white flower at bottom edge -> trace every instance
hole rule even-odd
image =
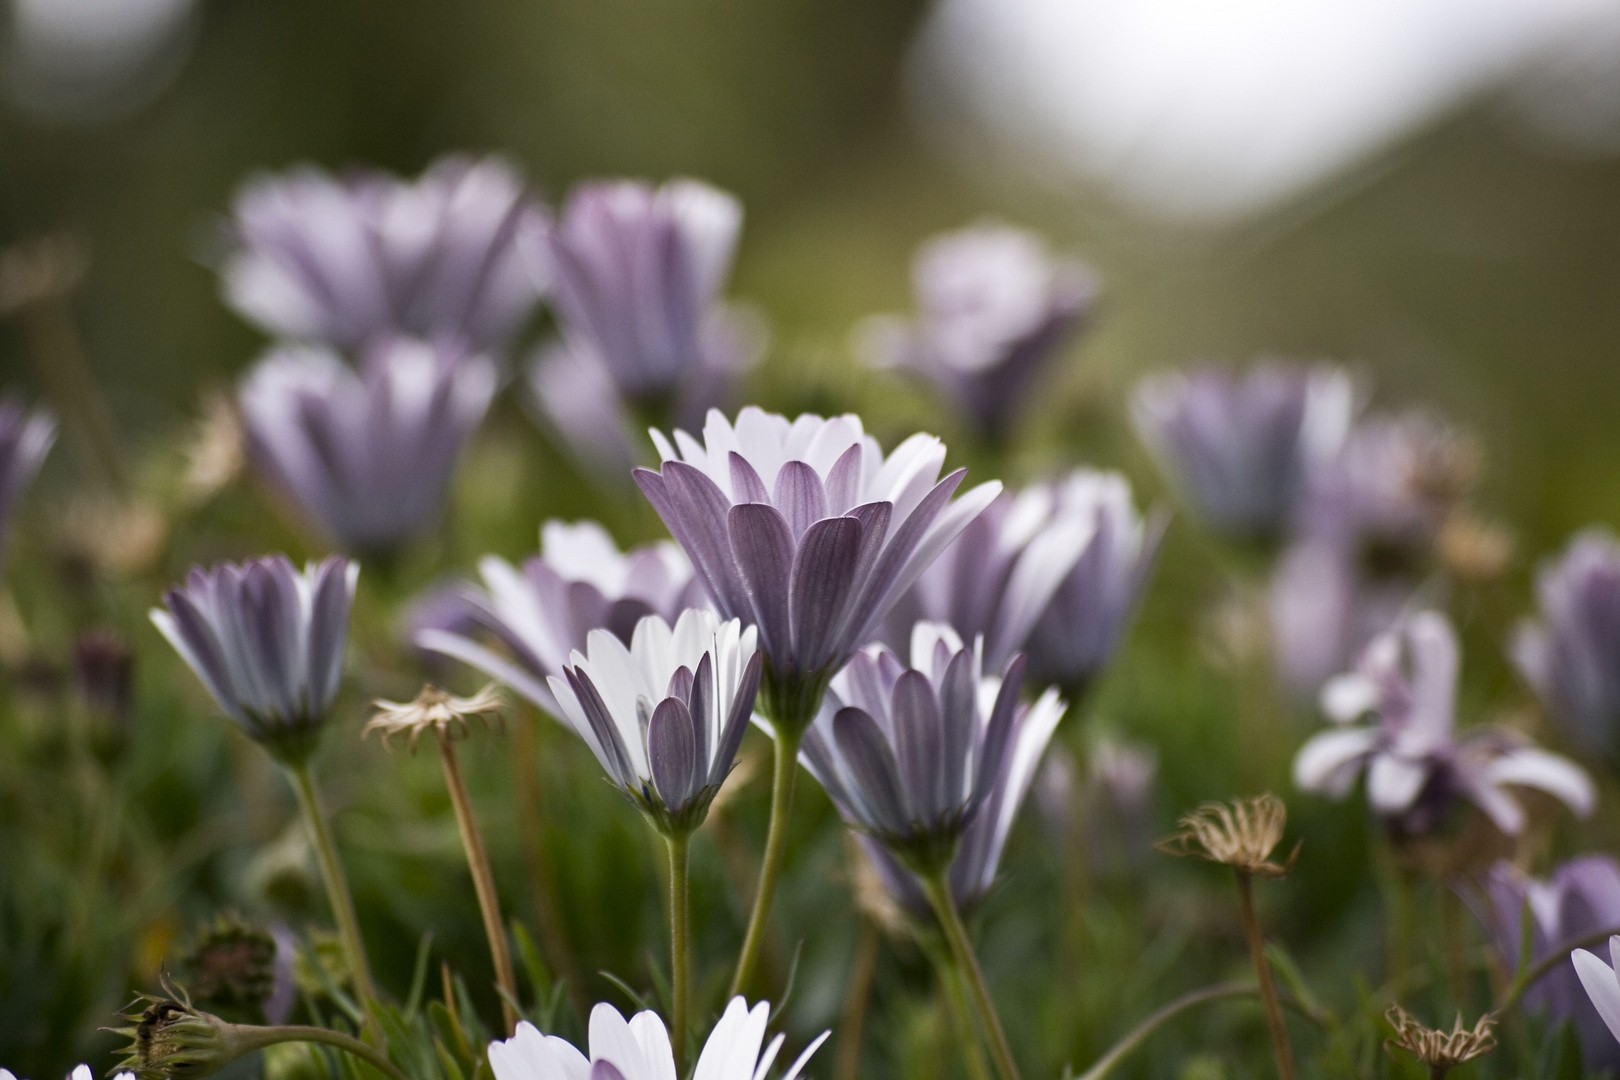
[[[1620,1040],[1620,973],[1620,934],[1609,938],[1611,963],[1607,963],[1589,951],[1578,949],[1571,952],[1571,961],[1586,992],[1596,1010],[1611,1032]]]
[[[93,1074],[88,1065],[81,1064],[74,1068],[70,1075],[69,1080],[93,1080]],[[0,1066],[0,1080],[20,1080],[9,1070]],[[113,1080],[136,1080],[133,1073],[126,1071],[115,1075]]]
[[[600,1002],[592,1011],[589,1022],[589,1058],[561,1037],[543,1035],[531,1023],[521,1023],[512,1039],[490,1043],[489,1062],[497,1080],[677,1080],[672,1044],[663,1022],[652,1010],[639,1012],[627,1021],[613,1006]],[[692,1080],[763,1080],[785,1039],[779,1034],[761,1051],[770,1010],[768,1002],[758,1002],[750,1009],[741,996],[733,998],[708,1038],[696,1064]],[[794,1062],[780,1080],[794,1080],[815,1051],[831,1032],[823,1032]]]

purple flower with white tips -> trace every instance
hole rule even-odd
[[[415,636],[417,646],[464,662],[505,683],[554,716],[562,715],[545,680],[561,674],[572,652],[585,648],[590,631],[604,628],[628,645],[639,620],[651,614],[672,622],[686,608],[707,606],[703,590],[679,546],[665,540],[622,553],[604,528],[591,520],[570,524],[552,519],[541,526],[541,553],[526,560],[521,569],[494,555],[480,560],[482,587],[468,584],[456,590],[460,608],[447,610],[461,625],[424,625]],[[506,651],[504,655],[483,644],[476,635],[480,630],[492,635]]]
[[[164,596],[165,608],[150,611],[152,622],[199,677],[221,708],[278,759],[296,765],[311,754],[340,684],[349,614],[359,567],[340,556],[309,564],[301,575],[284,555],[273,555],[238,564],[222,563],[209,570],[194,567],[183,585],[169,589]]]
[[[659,432],[652,433],[663,460],[661,472],[638,468],[635,479],[689,556],[720,613],[758,626],[765,667],[764,712],[793,737],[815,716],[826,682],[870,635],[895,601],[1000,491],[998,482],[983,484],[951,503],[966,470],[937,479],[946,452],[942,442],[926,434],[913,435],[886,457],[853,413],[829,419],[804,414],[794,421],[749,406],[739,413],[734,427],[717,411],[710,412],[702,443],[678,430],[673,445]]]
[[[646,616],[637,624],[629,646],[605,629],[589,633],[586,653],[573,652],[561,675],[548,679],[561,714],[589,746],[610,777],[662,833],[683,835],[702,823],[710,803],[729,772],[752,712],[761,672],[754,627],[743,630],[737,619],[723,622],[710,610],[690,609],[682,613],[672,629],[659,615]]]
[[[1577,534],[1560,560],[1543,564],[1537,575],[1539,619],[1520,625],[1510,649],[1515,663],[1558,722],[1586,748],[1614,754],[1620,747],[1620,543],[1606,530],[1592,528]]]
[[[311,346],[273,350],[242,382],[239,399],[251,459],[316,522],[353,551],[382,550],[420,536],[439,521],[455,465],[466,442],[482,420],[495,390],[495,366],[485,357],[464,355],[457,346],[400,338],[373,343],[358,374],[332,352]]]
[[[1336,369],[1263,361],[1240,374],[1209,365],[1152,376],[1137,386],[1131,413],[1139,435],[1161,467],[1201,517],[1219,531],[1243,538],[1273,538],[1292,524],[1313,471],[1338,452],[1348,432],[1355,401],[1348,376]]]
[[[32,482],[55,440],[56,424],[54,417],[44,409],[27,410],[20,399],[10,394],[0,397],[0,550],[9,534],[11,522],[22,496]]]
[[[1025,666],[1022,656],[1012,658],[999,680],[982,676],[982,649],[964,647],[954,631],[942,624],[921,623],[913,630],[910,668],[883,645],[870,646],[855,655],[831,685],[824,707],[804,737],[799,760],[821,784],[850,826],[875,840],[912,869],[925,873],[943,870],[959,851],[959,843],[1001,785],[1000,809],[1010,791],[1019,732],[1028,713],[1017,703]],[[1025,751],[1037,758],[1062,711],[1054,693],[1041,709]],[[995,825],[982,836],[984,850],[964,864],[964,887],[975,885],[992,853],[1000,855]],[[1031,760],[1016,763],[1021,786],[1027,789]]]
[[[248,181],[236,198],[231,230],[234,247],[222,268],[227,302],[273,335],[354,349],[379,336],[398,334],[455,338],[474,350],[501,350],[528,317],[541,295],[547,274],[547,217],[514,170],[500,159],[451,156],[438,161],[414,182],[371,171],[337,179],[311,166]]]
[[[1348,726],[1317,734],[1302,747],[1294,761],[1295,783],[1303,789],[1342,798],[1365,768],[1368,800],[1376,814],[1402,833],[1424,833],[1438,826],[1457,797],[1473,802],[1504,834],[1517,835],[1526,825],[1526,812],[1509,790],[1516,786],[1537,788],[1564,802],[1576,815],[1587,816],[1595,806],[1595,789],[1584,771],[1567,759],[1531,745],[1522,735],[1496,727],[1481,728],[1459,739],[1453,729],[1460,652],[1454,630],[1440,613],[1422,610],[1375,639],[1364,652],[1355,672],[1332,679],[1322,691],[1323,710],[1341,726],[1371,712],[1379,720],[1375,726]]]
[[[867,350],[873,363],[910,368],[935,383],[983,432],[993,435],[1003,433],[1029,392],[1030,386],[1086,315],[1097,295],[1096,281],[1090,270],[1075,260],[1054,258],[1038,235],[1005,225],[980,224],[936,237],[922,247],[914,261],[913,278],[918,315],[913,325],[883,316],[867,324]]]

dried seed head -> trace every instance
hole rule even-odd
[[[1510,566],[1514,552],[1514,538],[1503,526],[1459,511],[1449,518],[1437,537],[1436,545],[1441,561],[1452,574],[1463,581],[1481,583],[1497,580]]]
[[[414,701],[407,703],[378,700],[373,703],[378,710],[367,723],[363,733],[381,732],[385,739],[398,735],[407,735],[412,751],[422,733],[430,729],[451,739],[465,738],[469,731],[468,721],[473,718],[497,715],[503,706],[503,700],[493,683],[467,698],[455,697],[429,684],[425,686]]]
[[[1207,803],[1181,819],[1182,830],[1158,842],[1155,847],[1169,854],[1180,856],[1194,855],[1230,866],[1242,872],[1272,878],[1284,876],[1298,855],[1298,844],[1282,865],[1267,860],[1281,838],[1286,821],[1286,809],[1282,801],[1269,793],[1249,800],[1235,800],[1231,803]]]
[[[277,947],[274,937],[262,928],[249,924],[232,914],[224,914],[201,929],[193,947],[183,961],[190,978],[189,986],[198,1001],[229,1016],[233,1011],[244,1011],[250,1016],[258,1016],[274,990]]]
[[[1452,1067],[1484,1054],[1496,1045],[1494,1030],[1496,1019],[1491,1013],[1483,1014],[1472,1030],[1463,1027],[1461,1015],[1457,1016],[1450,1033],[1425,1027],[1398,1005],[1393,1005],[1386,1014],[1386,1018],[1395,1030],[1393,1037],[1385,1041],[1385,1048],[1392,1053],[1394,1049],[1403,1049],[1430,1067],[1432,1075],[1440,1076]]]

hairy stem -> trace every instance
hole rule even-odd
[[[772,794],[769,826],[754,903],[727,999],[743,993],[757,963],[766,932],[766,926],[785,852],[788,824],[797,772],[797,758],[804,725],[786,725],[778,723],[775,730]]]
[[[1293,1058],[1269,961],[1265,954],[1264,940],[1254,908],[1252,893],[1252,876],[1244,870],[1237,870],[1236,874],[1247,941],[1256,972],[1263,1005],[1273,1045],[1279,1080],[1294,1080],[1295,1074]]]
[[[312,779],[308,761],[288,766],[288,771],[315,848],[323,879],[346,958],[364,1014],[367,1039],[376,1045],[384,1045],[384,1035],[375,1013],[376,995],[352,898],[328,823],[320,807]]]
[[[948,951],[935,956],[942,989],[961,1048],[965,1067],[970,1080],[990,1080],[989,1068],[985,1060],[978,1032],[979,1025],[975,1022],[961,972]]]
[[[834,1080],[855,1080],[859,1064],[862,1030],[881,943],[881,934],[870,918],[862,918],[859,939],[844,998],[845,1006],[840,1020],[834,1070]]]
[[[967,983],[1001,1080],[1019,1080],[1019,1074],[1003,1029],[987,989],[983,974],[949,889],[946,871],[942,869],[918,878],[944,933],[959,972]]]
[[[502,1011],[506,1035],[512,1035],[520,1018],[512,1003],[517,1000],[517,988],[511,955],[499,906],[499,900],[486,851],[460,769],[453,741],[444,729],[436,730],[446,780],[472,877],[493,961],[497,984],[503,992]]]
[[[288,1025],[263,1027],[247,1025],[231,1025],[232,1034],[241,1041],[238,1045],[248,1051],[260,1049],[274,1044],[292,1042],[308,1042],[332,1046],[371,1064],[393,1080],[407,1080],[406,1075],[382,1053],[366,1043],[340,1032],[314,1026]]]
[[[690,980],[689,911],[689,852],[690,834],[676,833],[666,836],[669,857],[672,978],[673,993],[672,1036],[677,1076],[685,1074],[688,1023],[688,992]]]

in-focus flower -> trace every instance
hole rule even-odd
[[[331,351],[316,347],[277,348],[250,372],[238,393],[252,459],[271,481],[352,551],[378,551],[417,537],[439,521],[453,471],[465,444],[483,418],[495,390],[496,374],[490,359],[464,354],[456,346],[396,338],[370,345],[358,374]]]
[[[966,470],[937,479],[946,451],[938,439],[922,434],[911,436],[886,458],[853,414],[828,419],[806,414],[793,421],[749,406],[739,413],[734,427],[717,411],[710,412],[702,443],[678,430],[673,444],[653,431],[663,462],[661,471],[637,469],[636,480],[693,563],[721,614],[757,625],[765,659],[763,709],[778,727],[800,729],[814,717],[827,681],[872,633],[893,603],[999,493],[1000,483],[987,483],[950,502]]]
[[[1513,660],[1556,720],[1586,748],[1612,754],[1620,750],[1620,544],[1608,531],[1594,528],[1583,531],[1572,540],[1561,559],[1543,564],[1538,573],[1539,620],[1527,620],[1517,631],[1511,645]]]
[[[1339,369],[1260,361],[1241,374],[1208,365],[1149,377],[1137,387],[1131,412],[1138,433],[1159,464],[1199,515],[1219,531],[1243,538],[1273,538],[1292,525],[1313,470],[1338,453],[1349,429],[1355,400],[1349,377]]]
[[[1394,1029],[1394,1036],[1386,1042],[1386,1050],[1402,1049],[1429,1067],[1431,1076],[1438,1080],[1451,1068],[1482,1055],[1495,1047],[1495,1015],[1483,1014],[1472,1029],[1465,1028],[1459,1012],[1451,1032],[1427,1028],[1398,1005],[1392,1005],[1385,1016]]]
[[[699,825],[730,770],[752,712],[761,672],[754,627],[743,630],[738,620],[723,621],[710,610],[690,609],[682,613],[672,629],[659,615],[649,615],[637,623],[629,647],[610,631],[597,629],[588,634],[586,653],[573,652],[561,675],[548,679],[561,715],[589,746],[610,777],[662,832],[688,832]]]
[[[406,736],[413,751],[419,738],[425,731],[433,730],[452,740],[466,737],[471,719],[498,715],[503,705],[502,697],[492,683],[468,698],[454,696],[431,685],[426,685],[412,702],[397,702],[380,699],[374,702],[376,711],[366,724],[364,734],[380,732],[385,740],[401,735]]]
[[[56,425],[54,417],[44,409],[27,410],[19,398],[8,394],[0,398],[0,551],[24,492],[32,482],[55,439]]]
[[[1078,261],[1051,257],[1039,235],[1005,225],[981,224],[936,237],[920,248],[912,270],[918,316],[913,324],[883,316],[865,324],[866,350],[873,363],[907,367],[931,380],[988,435],[1004,433],[1034,381],[1091,308],[1098,291],[1094,274]]]
[[[540,297],[547,276],[546,215],[511,167],[495,157],[475,160],[453,155],[436,162],[414,183],[371,171],[337,179],[311,166],[250,180],[237,195],[230,231],[233,247],[222,269],[226,299],[240,313],[276,336],[354,349],[379,336],[399,334],[454,338],[473,351],[499,351],[522,325]]]
[[[1483,889],[1486,902],[1480,912],[1504,970],[1515,971],[1523,954],[1521,932],[1526,906],[1530,911],[1530,964],[1540,964],[1556,952],[1567,952],[1570,943],[1620,924],[1620,867],[1610,855],[1587,855],[1559,865],[1548,880],[1533,879],[1506,860],[1492,867]],[[1542,1012],[1552,1028],[1567,1020],[1573,1024],[1588,1070],[1613,1072],[1620,1067],[1620,1042],[1616,1042],[1583,989],[1574,965],[1567,961],[1537,980],[1525,991],[1523,1001],[1529,1010]]]
[[[944,870],[959,850],[959,842],[1001,783],[1000,809],[1015,814],[1034,766],[1064,708],[1053,691],[1032,710],[1019,709],[1018,697],[1025,667],[1021,655],[1012,659],[999,679],[982,676],[982,648],[967,648],[946,624],[921,623],[913,630],[910,669],[885,646],[873,645],[857,653],[833,682],[823,707],[804,737],[800,760],[822,785],[849,826],[877,841],[909,866],[925,874]],[[997,858],[1005,835],[993,824],[981,838],[985,850],[963,863],[963,886],[968,892],[979,886],[992,852]],[[1009,806],[1015,767],[1020,790]],[[1009,761],[1021,748],[1031,760]],[[1028,740],[1020,745],[1014,737],[1027,728]]]
[[[349,613],[359,568],[340,556],[309,564],[301,575],[283,554],[238,564],[222,563],[209,570],[193,568],[184,585],[169,589],[163,596],[167,610],[152,609],[151,620],[202,680],[221,708],[280,760],[295,763],[304,760],[313,749],[340,683]]]
[[[611,1004],[598,1003],[589,1018],[589,1057],[560,1037],[543,1035],[529,1022],[520,1023],[513,1038],[489,1044],[488,1058],[496,1080],[673,1080],[676,1076],[672,1043],[662,1020],[650,1010],[637,1013],[627,1021]],[[763,1044],[770,1011],[769,1002],[757,1002],[751,1010],[741,996],[732,999],[707,1039],[692,1075],[692,1080],[764,1080],[785,1038],[780,1033],[767,1045]],[[794,1080],[830,1032],[823,1032],[793,1063],[780,1080]]]
[[[1269,859],[1281,838],[1286,824],[1286,808],[1282,801],[1268,793],[1249,800],[1235,800],[1230,803],[1207,803],[1181,818],[1182,830],[1158,842],[1160,850],[1179,856],[1193,855],[1234,868],[1242,873],[1274,878],[1283,876],[1293,864],[1299,849],[1297,844],[1287,860],[1280,864]]]
[[[985,663],[994,669],[1022,649],[1044,677],[1082,683],[1108,659],[1150,569],[1161,523],[1145,524],[1132,507],[1129,484],[1119,475],[1080,468],[1058,481],[1034,485],[1015,495],[1003,493],[978,516],[896,603],[884,623],[882,639],[894,649],[904,649],[916,621],[944,621],[968,640],[984,637]]]
[[[1455,693],[1460,661],[1458,642],[1449,622],[1435,611],[1417,612],[1374,640],[1364,652],[1355,671],[1332,679],[1322,691],[1322,708],[1341,726],[1370,713],[1377,717],[1377,725],[1340,727],[1316,735],[1301,748],[1294,762],[1294,782],[1303,789],[1342,799],[1364,768],[1367,774],[1367,798],[1375,813],[1401,832],[1423,833],[1437,826],[1458,797],[1476,804],[1504,834],[1518,834],[1526,824],[1526,813],[1510,789],[1515,786],[1536,787],[1565,802],[1577,815],[1586,816],[1596,804],[1593,783],[1580,768],[1563,757],[1535,747],[1522,735],[1502,728],[1485,726],[1459,739],[1454,734]]]
[[[551,519],[540,527],[540,554],[526,560],[520,570],[497,556],[487,556],[479,562],[483,586],[466,585],[459,590],[460,609],[443,608],[440,617],[449,621],[420,627],[414,639],[421,648],[459,659],[504,683],[556,717],[561,715],[545,679],[562,673],[571,652],[585,648],[590,630],[605,629],[627,644],[642,617],[655,614],[670,622],[688,608],[705,606],[706,598],[687,558],[676,544],[664,540],[622,553],[604,528],[591,520],[571,524]],[[507,651],[504,656],[476,639],[477,630],[492,634]]]
[[[1573,950],[1571,960],[1583,987],[1596,1011],[1615,1039],[1620,1040],[1620,973],[1620,935],[1610,937],[1610,961],[1606,963],[1594,954],[1583,949]]]

